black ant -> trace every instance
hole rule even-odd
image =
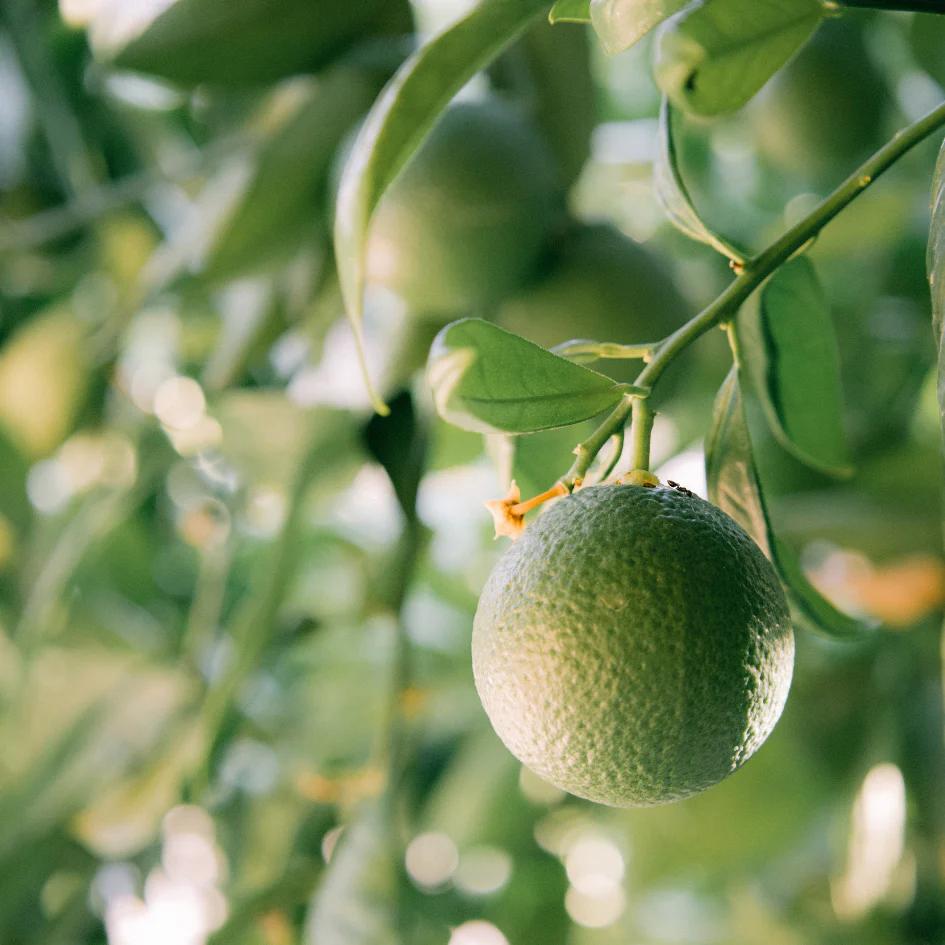
[[[694,493],[687,488],[672,480],[667,480],[667,484],[674,489],[679,492],[689,497],[694,497]]]

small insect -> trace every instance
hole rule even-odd
[[[674,489],[679,492],[689,497],[694,497],[694,493],[687,488],[672,480],[667,480],[667,484]]]

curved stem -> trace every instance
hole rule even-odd
[[[608,478],[611,474],[620,460],[623,450],[625,437],[623,427],[611,437],[612,447],[611,455],[603,465],[597,476],[597,481],[602,482]]]
[[[699,337],[732,317],[740,306],[773,272],[807,244],[836,216],[907,152],[945,124],[945,102],[899,132],[801,220],[763,251],[746,262],[742,271],[710,305],[658,345],[650,361],[635,380],[634,387],[651,388],[675,357]],[[577,484],[598,452],[612,435],[627,422],[634,398],[628,395],[587,439],[575,449],[577,459],[563,481],[570,489]]]
[[[634,396],[626,394],[607,418],[589,437],[574,449],[576,458],[569,471],[561,481],[570,491],[581,484],[588,469],[596,456],[611,437],[624,427],[631,414]]]

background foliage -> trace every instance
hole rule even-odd
[[[531,208],[495,230],[458,306],[410,306],[394,293],[369,285],[360,326],[370,374],[392,413],[372,417],[339,284],[331,235],[341,171],[363,118],[417,41],[458,20],[465,3],[289,2],[180,0],[169,6],[86,0],[5,0],[0,19],[0,724],[0,943],[180,943],[541,945],[939,942],[945,939],[945,788],[940,629],[944,595],[936,354],[924,261],[936,140],[917,147],[741,311],[737,344],[778,360],[780,374],[756,356],[749,399],[725,380],[730,361],[720,332],[704,338],[661,380],[653,448],[659,471],[698,492],[730,488],[810,591],[799,611],[853,626],[853,642],[800,634],[794,690],[776,734],[746,768],[706,794],[662,809],[616,812],[567,798],[519,767],[492,734],[471,685],[468,637],[477,594],[498,552],[482,502],[504,493],[511,471],[528,496],[563,475],[591,417],[616,402],[631,376],[617,360],[600,375],[568,372],[538,347],[515,347],[496,325],[464,321],[441,339],[441,365],[470,341],[510,361],[465,374],[438,406],[486,436],[445,425],[420,374],[433,336],[451,318],[480,315],[548,347],[576,337],[624,344],[656,341],[720,293],[743,247],[769,243],[901,127],[942,100],[945,17],[853,10],[822,23],[819,3],[649,3],[654,22],[628,18],[626,1],[557,2],[554,16],[594,23],[547,25],[543,2],[494,2],[448,47],[427,47],[415,120],[385,131],[374,112],[361,136],[381,135],[361,188],[342,195],[342,281],[350,303],[371,271],[368,214],[452,93],[512,110],[552,157],[514,179],[512,157],[486,172],[490,139],[473,165],[508,188],[495,206]],[[501,431],[542,430],[563,420],[541,400],[482,416],[480,393],[500,377],[559,383],[576,426],[507,439]],[[419,246],[424,287],[446,271],[441,250],[471,247],[447,187],[429,210],[451,237]],[[944,235],[940,169],[930,260],[937,267]],[[725,443],[726,468],[703,471],[703,440]],[[816,413],[795,398],[784,377],[816,394]],[[408,211],[390,225],[403,241],[416,221]],[[528,28],[498,56],[498,46],[516,23]],[[407,205],[421,213],[428,173]],[[658,36],[642,28],[682,10]]]

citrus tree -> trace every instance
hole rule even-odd
[[[941,454],[945,217],[945,6],[938,0],[488,0],[475,3],[271,0],[6,0],[0,11],[0,84],[10,105],[0,124],[0,723],[0,941],[13,944],[492,945],[723,942],[933,943],[945,939],[945,732],[941,624],[945,601]]]

